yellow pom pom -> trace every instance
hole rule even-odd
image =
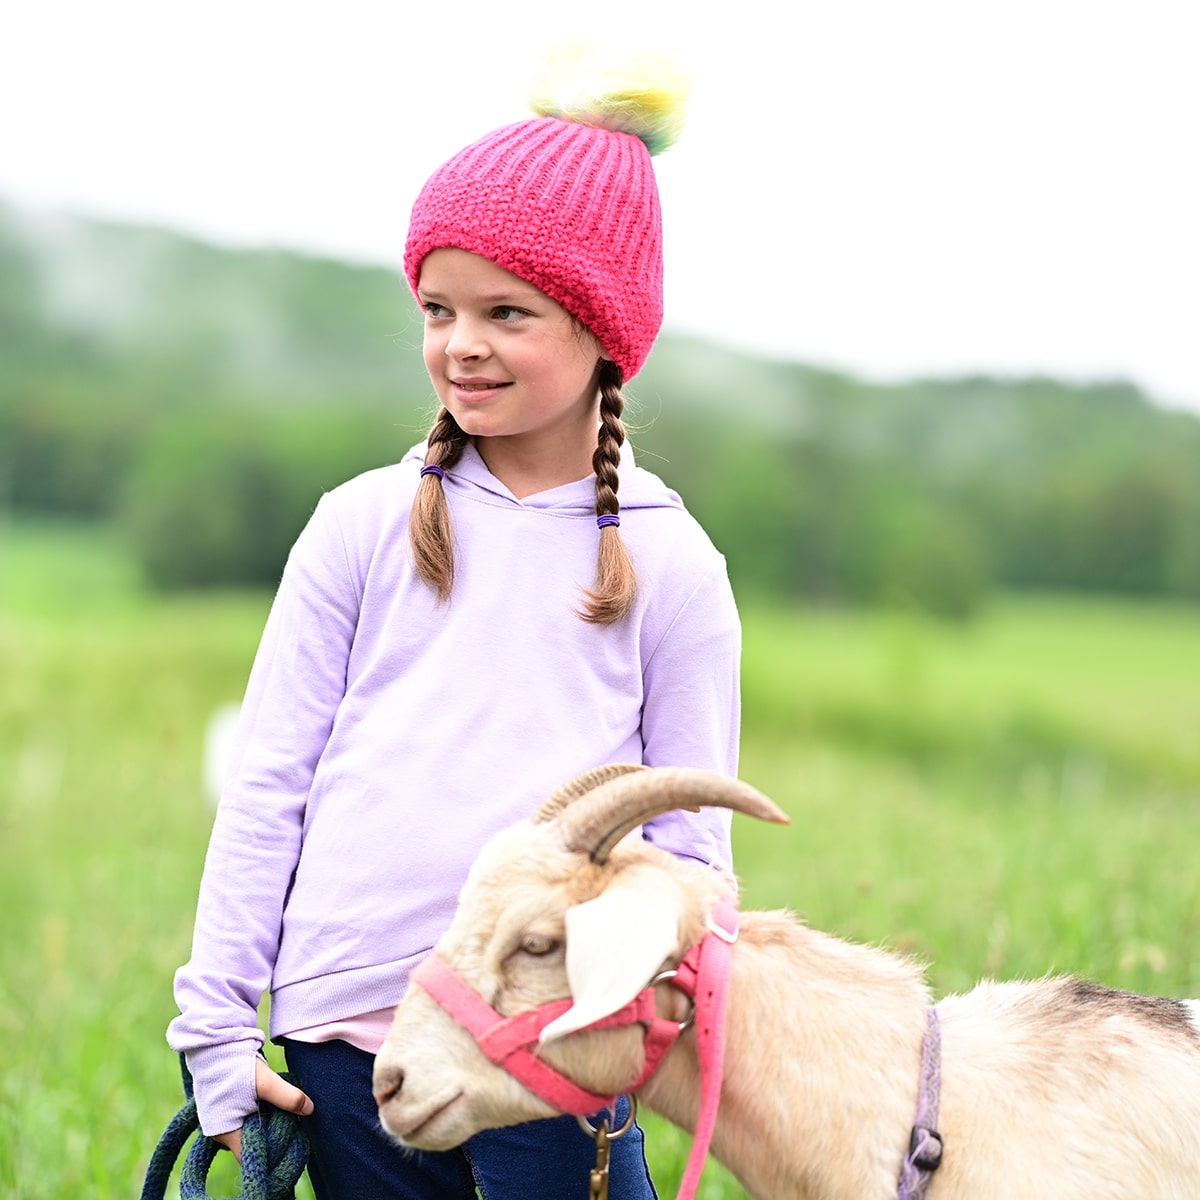
[[[686,105],[690,92],[690,80],[678,64],[665,56],[647,53],[626,56],[620,59],[605,58],[588,45],[574,43],[561,46],[548,58],[546,69],[531,101],[537,115],[551,116],[634,135],[643,141],[653,156],[677,141],[683,126]]]

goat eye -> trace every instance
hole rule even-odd
[[[544,956],[555,950],[558,944],[555,939],[544,935],[534,934],[526,934],[522,940],[521,948],[523,952],[532,956]]]

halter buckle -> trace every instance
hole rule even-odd
[[[913,1126],[910,1139],[908,1158],[913,1165],[923,1171],[932,1172],[941,1165],[943,1150],[943,1139],[937,1131],[921,1125]]]

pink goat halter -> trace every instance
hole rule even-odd
[[[715,1125],[723,1072],[725,1015],[733,944],[737,941],[737,913],[732,901],[722,901],[708,920],[709,934],[691,947],[673,974],[666,971],[621,1009],[586,1027],[589,1031],[643,1024],[645,1060],[642,1072],[619,1093],[606,1096],[587,1091],[551,1067],[533,1051],[542,1030],[573,1005],[570,997],[550,1002],[507,1019],[494,1009],[435,952],[415,969],[410,977],[474,1037],[484,1055],[557,1110],[581,1117],[615,1105],[618,1094],[636,1092],[652,1076],[689,1022],[670,1022],[655,1015],[655,984],[668,979],[692,1001],[701,1081],[701,1104],[693,1143],[677,1200],[692,1200],[702,1172]]]
[[[556,1000],[507,1019],[491,1006],[435,952],[417,967],[410,977],[473,1036],[486,1057],[560,1112],[583,1116],[614,1106],[617,1096],[589,1092],[554,1069],[533,1051],[542,1030],[571,1007],[571,999]],[[654,1015],[654,989],[647,988],[625,1007],[587,1027],[591,1030],[620,1027],[640,1023],[646,1023],[646,1072],[626,1090],[636,1090],[653,1072],[678,1035],[679,1027]]]

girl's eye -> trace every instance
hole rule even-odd
[[[537,957],[548,955],[556,949],[558,944],[554,938],[537,934],[526,934],[522,940],[521,949],[524,953]]]
[[[515,306],[509,305],[500,305],[493,309],[493,317],[503,322],[509,322],[517,320],[529,314],[526,311]]]
[[[443,306],[435,302],[429,301],[425,301],[421,304],[426,315],[433,318],[439,318],[444,317],[448,314],[448,310]]]

